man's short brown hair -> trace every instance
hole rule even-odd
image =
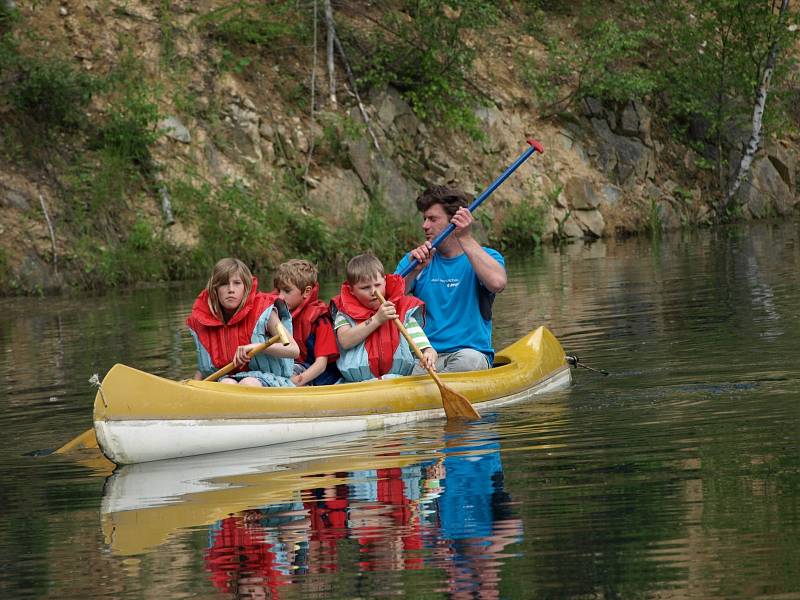
[[[302,293],[307,286],[312,288],[317,284],[318,278],[318,271],[314,264],[307,260],[301,259],[292,259],[279,265],[274,277],[274,286],[279,289],[288,285],[292,285],[298,288]]]
[[[467,207],[472,200],[471,196],[460,190],[441,185],[435,185],[428,188],[419,195],[416,200],[417,209],[423,213],[435,204],[441,204],[446,214],[452,218],[460,207]]]
[[[375,276],[385,276],[385,271],[384,266],[378,258],[371,254],[362,254],[354,257],[347,263],[346,270],[347,282],[352,286],[360,282],[369,280]]]

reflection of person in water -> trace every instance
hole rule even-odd
[[[338,571],[338,541],[347,537],[347,524],[349,500],[348,495],[348,486],[344,484],[339,484],[333,487],[311,489],[303,492],[304,500],[303,504],[310,517],[309,564],[309,572],[314,573],[334,572]],[[346,477],[347,473],[336,473],[337,477]]]
[[[505,557],[502,553],[509,544],[520,541],[522,536],[522,521],[512,515],[509,495],[504,488],[504,479],[498,441],[489,441],[470,447],[446,448],[444,461],[429,466],[427,476],[432,481],[443,478],[443,489],[435,500],[442,544],[436,544],[434,554],[445,563],[451,592],[455,598],[465,597],[490,598],[499,597],[500,568]]]
[[[239,597],[276,596],[281,587],[298,581],[297,575],[312,575],[302,583],[305,591],[325,592],[334,580],[328,575],[343,572],[382,572],[421,569],[425,567],[441,568],[446,573],[445,584],[452,597],[494,598],[499,596],[500,574],[508,545],[521,541],[522,522],[512,514],[509,495],[506,491],[498,440],[483,440],[453,448],[452,443],[462,443],[455,437],[435,462],[326,475],[327,483],[333,475],[340,483],[301,491],[302,502],[278,504],[244,512],[221,521],[213,528],[206,559],[215,587],[225,592],[234,592]]]
[[[250,513],[258,511],[249,511],[243,516],[231,516],[219,522],[217,530],[212,534],[212,543],[206,554],[206,565],[212,575],[212,582],[216,588],[223,592],[236,593],[236,597],[258,597],[259,590],[269,590],[274,597],[280,584],[276,563],[276,557],[271,545],[265,541],[263,533],[252,522],[253,518]]]
[[[420,467],[415,466],[384,468],[362,473],[358,478],[363,482],[352,486],[361,492],[351,504],[350,519],[351,537],[357,539],[359,546],[359,570],[364,571],[407,570],[422,568],[423,559],[420,552],[422,545],[418,507]],[[366,473],[371,477],[364,482]]]
[[[277,597],[278,589],[291,583],[294,571],[301,571],[306,559],[307,551],[306,532],[308,525],[301,503],[292,503],[271,505],[263,509],[248,510],[217,522],[211,529],[209,546],[205,558],[213,585],[221,591],[231,593],[237,598]]]

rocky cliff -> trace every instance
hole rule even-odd
[[[427,183],[448,183],[478,194],[526,149],[526,138],[539,139],[546,151],[529,159],[481,208],[486,237],[496,243],[519,228],[520,215],[530,215],[535,241],[567,241],[707,225],[714,221],[715,184],[700,155],[661,131],[646,102],[606,103],[587,97],[569,112],[542,119],[527,83],[516,74],[511,57],[520,52],[543,56],[545,49],[533,36],[515,33],[512,22],[494,25],[491,46],[481,48],[470,82],[475,92],[475,112],[482,135],[478,138],[418,117],[400,92],[391,86],[361,89],[348,78],[343,62],[337,58],[336,103],[328,94],[324,55],[313,52],[313,42],[256,52],[236,63],[198,23],[199,17],[221,3],[210,0],[164,3],[111,0],[51,0],[16,6],[23,23],[37,35],[25,37],[23,50],[39,43],[84,73],[106,77],[120,67],[123,56],[133,56],[158,112],[146,170],[109,191],[122,199],[103,209],[89,207],[77,218],[64,197],[74,202],[81,189],[71,174],[77,154],[100,170],[102,166],[88,141],[62,133],[34,141],[48,152],[26,153],[26,134],[8,106],[0,106],[3,142],[0,154],[0,284],[5,292],[44,292],[85,284],[91,258],[113,273],[111,246],[138,233],[145,237],[129,247],[133,253],[149,251],[154,238],[169,254],[191,257],[202,247],[207,220],[230,220],[230,236],[237,236],[237,211],[276,211],[275,198],[283,197],[293,217],[259,249],[260,267],[267,269],[304,248],[290,243],[299,226],[310,245],[317,230],[306,231],[309,218],[335,238],[363,223],[379,204],[389,227],[415,222],[414,198]],[[797,139],[772,136],[757,155],[750,180],[740,193],[741,218],[797,215]],[[221,214],[201,208],[214,203],[218,190],[241,190],[250,201]],[[85,111],[89,124],[106,120],[115,102],[111,95],[95,94]],[[156,279],[201,273],[190,268],[154,272]],[[361,13],[342,11],[336,17],[358,28]],[[103,228],[77,228],[79,218],[104,220]]]

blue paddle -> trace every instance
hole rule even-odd
[[[474,212],[511,174],[535,152],[543,153],[543,147],[538,141],[528,138],[527,143],[531,146],[521,155],[485,190],[468,206],[470,212]],[[451,223],[431,242],[431,249],[438,247],[455,229],[455,225]],[[418,259],[412,259],[410,263],[398,274],[402,277],[405,277],[415,269],[419,264]]]

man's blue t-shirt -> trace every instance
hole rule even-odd
[[[452,352],[465,348],[471,348],[486,354],[491,364],[494,357],[492,342],[492,323],[489,310],[485,310],[487,319],[481,313],[481,302],[490,307],[493,296],[480,282],[466,254],[461,254],[453,258],[446,258],[437,252],[412,284],[411,293],[425,302],[425,320],[424,331],[436,351],[440,353]],[[505,268],[504,257],[494,249],[482,247],[489,255]],[[412,261],[408,253],[399,263],[395,272],[399,273]]]

